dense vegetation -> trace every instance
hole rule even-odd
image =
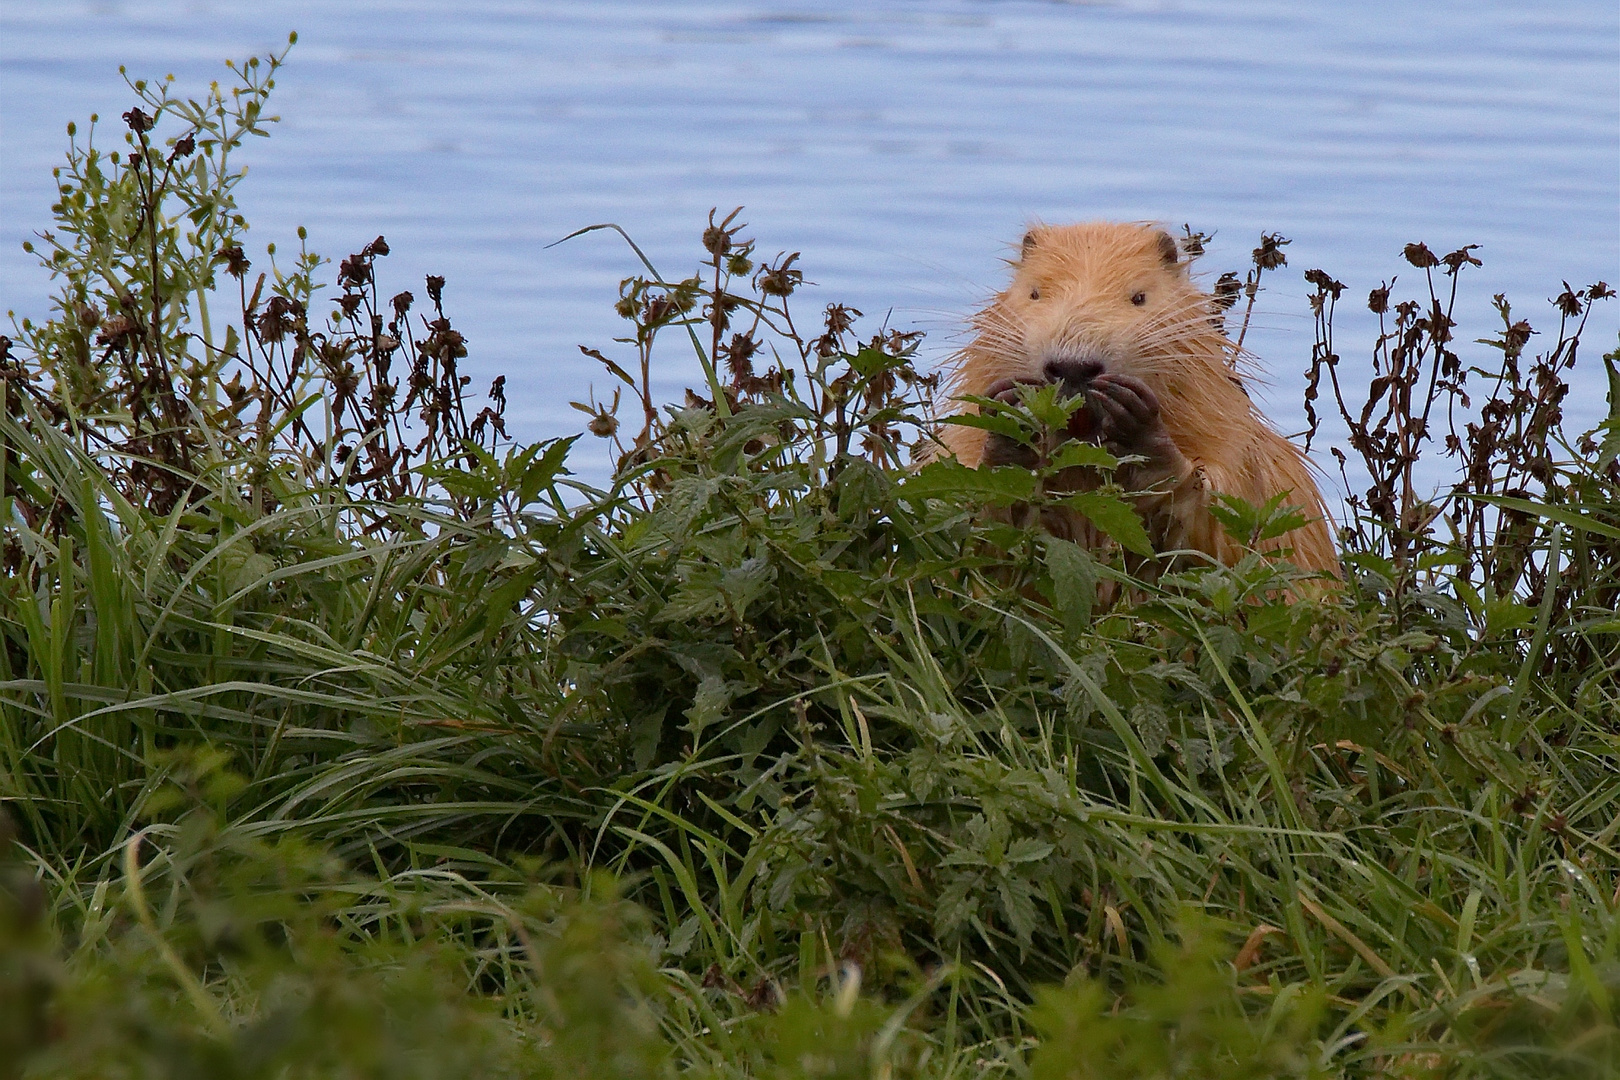
[[[626,338],[599,357],[618,390],[581,407],[618,456],[610,488],[596,491],[568,473],[575,438],[517,447],[504,434],[502,383],[474,406],[440,280],[385,298],[382,237],[340,263],[331,296],[314,254],[247,256],[231,152],[265,124],[279,58],[249,61],[199,101],[139,81],[115,151],[75,134],[41,256],[60,284],[54,317],[4,338],[0,618],[0,1076],[1372,1077],[1613,1075],[1620,1052],[1620,680],[1620,351],[1607,358],[1610,419],[1593,434],[1566,435],[1560,409],[1588,310],[1609,288],[1564,289],[1544,350],[1502,298],[1496,333],[1468,346],[1451,316],[1472,253],[1406,249],[1421,287],[1369,296],[1384,325],[1367,367],[1334,351],[1333,310],[1345,287],[1316,269],[1311,405],[1326,388],[1349,433],[1334,453],[1359,480],[1344,533],[1347,587],[1324,592],[1258,555],[1230,568],[1182,562],[1145,581],[1112,555],[1000,524],[983,507],[1047,499],[1031,471],[911,463],[934,421],[912,334],[861,336],[858,312],[832,304],[809,331],[790,314],[798,256],[761,262],[733,217],[708,223],[697,273],[675,281],[646,266],[621,289]],[[648,392],[650,366],[671,347],[698,356],[706,384],[662,410]],[[1144,541],[1130,505],[1110,488],[1067,500],[1130,550]],[[984,421],[1020,438],[1063,423],[1073,405],[1044,394]],[[1280,238],[1265,237],[1246,280],[1222,279],[1226,308],[1286,266]],[[1249,543],[1289,525],[1288,508],[1229,506],[1230,529]],[[1458,482],[1436,493],[1417,482],[1424,454],[1456,460]],[[1115,464],[1101,450],[1070,445],[1063,463]]]

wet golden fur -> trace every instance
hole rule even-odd
[[[1264,550],[1290,549],[1292,561],[1302,568],[1338,577],[1342,573],[1326,509],[1303,452],[1273,429],[1256,409],[1234,375],[1235,347],[1211,319],[1211,298],[1190,280],[1187,259],[1179,258],[1166,233],[1150,225],[1089,223],[1031,229],[1008,287],[973,319],[974,338],[957,357],[950,379],[951,395],[980,395],[1006,379],[1044,383],[1043,360],[1057,350],[1082,349],[1105,358],[1109,371],[1140,378],[1157,396],[1165,428],[1184,460],[1121,470],[1120,481],[1133,490],[1149,491],[1136,500],[1158,551],[1195,549],[1231,565],[1243,552],[1208,510],[1216,493],[1227,493],[1259,506],[1281,491],[1312,520],[1299,529],[1261,544]],[[977,467],[985,456],[986,431],[947,425],[941,440],[963,463]],[[1046,522],[1049,528],[1094,547],[1101,538],[1075,515],[1068,522]],[[1131,302],[1137,293],[1145,294],[1142,305]]]

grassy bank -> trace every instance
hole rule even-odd
[[[1620,619],[1620,352],[1607,357],[1611,419],[1595,433],[1565,432],[1560,409],[1587,312],[1609,289],[1564,290],[1541,337],[1502,300],[1498,328],[1458,328],[1450,315],[1473,255],[1405,250],[1414,292],[1369,296],[1385,332],[1341,359],[1331,323],[1345,286],[1316,269],[1310,407],[1340,411],[1357,490],[1343,534],[1348,587],[1322,596],[1284,563],[1174,564],[1150,581],[1128,575],[1123,558],[997,523],[984,507],[1046,499],[1031,472],[911,464],[933,425],[934,378],[914,368],[915,336],[869,330],[847,307],[794,318],[798,257],[761,262],[733,217],[709,222],[690,278],[639,265],[620,289],[626,339],[598,354],[613,394],[580,404],[617,463],[606,491],[571,476],[577,438],[521,447],[505,437],[503,384],[472,394],[440,281],[389,296],[383,237],[337,263],[249,247],[234,201],[236,147],[263,126],[279,59],[246,62],[205,101],[139,82],[122,121],[74,139],[41,255],[59,282],[54,316],[5,341],[0,686],[0,795],[11,831],[0,881],[0,1072],[42,1076],[1429,1077],[1613,1075],[1620,990]],[[1130,504],[1109,487],[1069,501],[1129,550],[1143,541]],[[705,382],[669,408],[649,396],[651,366],[678,350],[701,361]],[[1217,292],[1240,304],[1287,263],[1273,236]],[[1287,509],[1230,506],[1230,529],[1249,544],[1289,525]],[[1064,423],[1064,404],[1044,397],[1002,420],[1013,433]],[[1425,456],[1455,459],[1456,485],[1428,493],[1413,480]]]

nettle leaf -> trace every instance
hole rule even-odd
[[[692,706],[685,713],[695,745],[704,730],[722,718],[732,698],[731,688],[725,680],[716,675],[707,675],[700,681],[695,693]]]
[[[1058,384],[1049,383],[1032,392],[1026,389],[1021,395],[1023,405],[1043,427],[1055,431],[1060,431],[1066,428],[1073,415],[1084,407],[1084,397],[1079,395],[1066,398],[1060,396],[1061,390]]]
[[[659,531],[671,538],[682,538],[689,532],[693,523],[719,489],[719,478],[697,476],[678,479],[660,499],[653,513],[658,522]]]
[[[1037,927],[1037,910],[1029,887],[1022,881],[1009,881],[1004,879],[997,883],[997,891],[1000,901],[1000,906],[1010,925],[1020,946],[1027,948]]]
[[[1217,493],[1209,510],[1233,539],[1246,546],[1253,546],[1263,541],[1281,536],[1306,524],[1308,517],[1300,509],[1285,502],[1292,493],[1286,490],[1273,496],[1259,507],[1235,496]]]
[[[941,418],[941,423],[985,430],[1008,437],[1025,444],[1032,442],[1035,434],[1026,426],[1007,415],[978,413],[979,414],[960,414]]]
[[[850,519],[862,512],[881,507],[891,485],[890,478],[880,469],[863,458],[852,458],[847,461],[836,482],[838,514],[841,518]]]
[[[487,500],[493,498],[496,493],[496,482],[482,473],[470,472],[446,468],[437,477],[445,490],[458,497],[471,500]]]
[[[1036,493],[1039,481],[1033,472],[1012,466],[973,469],[954,461],[936,461],[922,468],[901,486],[901,493],[911,498],[966,498],[1001,505],[1030,500]]]
[[[906,357],[898,357],[866,345],[853,354],[845,354],[843,358],[849,367],[864,378],[869,378],[885,370],[904,366],[907,362]]]
[[[1161,752],[1170,734],[1169,719],[1164,709],[1158,704],[1143,702],[1132,706],[1130,713],[1130,721],[1149,756],[1156,756]]]
[[[1095,467],[1107,469],[1117,468],[1120,460],[1101,447],[1090,443],[1075,441],[1066,442],[1052,457],[1050,464],[1052,469],[1059,470],[1075,467]]]
[[[1089,553],[1072,542],[1054,537],[1046,537],[1045,542],[1046,566],[1053,582],[1054,604],[1068,629],[1074,633],[1090,623],[1098,584],[1096,564]]]
[[[720,591],[719,573],[714,567],[705,566],[695,569],[674,592],[667,603],[656,616],[656,622],[687,622],[715,616],[723,609],[725,598]]]
[[[558,474],[568,472],[563,467],[567,455],[580,435],[554,440],[547,444],[544,453],[526,464],[518,479],[517,487],[520,503],[528,504],[543,490],[549,487]]]
[[[1598,450],[1596,466],[1603,469],[1620,457],[1620,347],[1602,357],[1607,372],[1609,414],[1597,430],[1607,432]]]
[[[1038,862],[1048,857],[1055,849],[1054,844],[1026,837],[1016,840],[1008,847],[1005,858],[1008,863]]]
[[[722,571],[719,581],[719,587],[724,593],[736,618],[743,618],[749,606],[765,594],[777,576],[776,568],[764,557],[750,557],[737,566]]]
[[[1141,520],[1134,507],[1120,497],[1099,492],[1084,492],[1062,498],[1061,503],[1078,511],[1101,530],[1132,553],[1151,558],[1155,553]]]

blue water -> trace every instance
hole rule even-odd
[[[566,404],[603,379],[575,345],[608,345],[621,327],[610,306],[634,261],[618,239],[600,233],[548,250],[546,243],[595,221],[620,222],[670,276],[688,272],[708,208],[741,205],[764,252],[802,250],[808,312],[833,299],[929,334],[928,357],[948,354],[965,315],[1001,282],[1001,259],[1028,219],[1153,219],[1218,233],[1204,270],[1240,268],[1261,229],[1292,236],[1289,269],[1275,277],[1248,342],[1272,373],[1265,404],[1286,431],[1300,427],[1298,396],[1311,339],[1300,271],[1322,265],[1360,295],[1393,273],[1416,277],[1398,257],[1405,242],[1422,239],[1437,251],[1477,242],[1486,265],[1464,280],[1468,338],[1483,336],[1490,294],[1503,291],[1538,324],[1554,324],[1546,301],[1563,287],[1620,278],[1620,9],[1612,0],[1322,3],[1258,0],[1080,3],[951,0],[887,3],[381,2],[5,2],[0,18],[0,305],[34,317],[46,313],[49,283],[19,244],[47,222],[65,121],[129,107],[116,66],[198,87],[223,73],[221,60],[275,48],[293,28],[301,37],[272,102],[283,121],[248,153],[253,170],[240,195],[257,243],[288,243],[297,224],[309,226],[312,248],[338,258],[382,232],[393,247],[383,287],[417,287],[426,272],[448,275],[447,304],[470,341],[475,376],[509,375],[514,430],[526,439],[579,430],[581,417]],[[1601,352],[1613,346],[1620,313],[1613,303],[1595,314],[1570,411],[1590,421],[1602,410]],[[690,359],[671,348],[658,387],[671,400],[695,375]],[[1340,352],[1361,356],[1366,325],[1348,304]]]

